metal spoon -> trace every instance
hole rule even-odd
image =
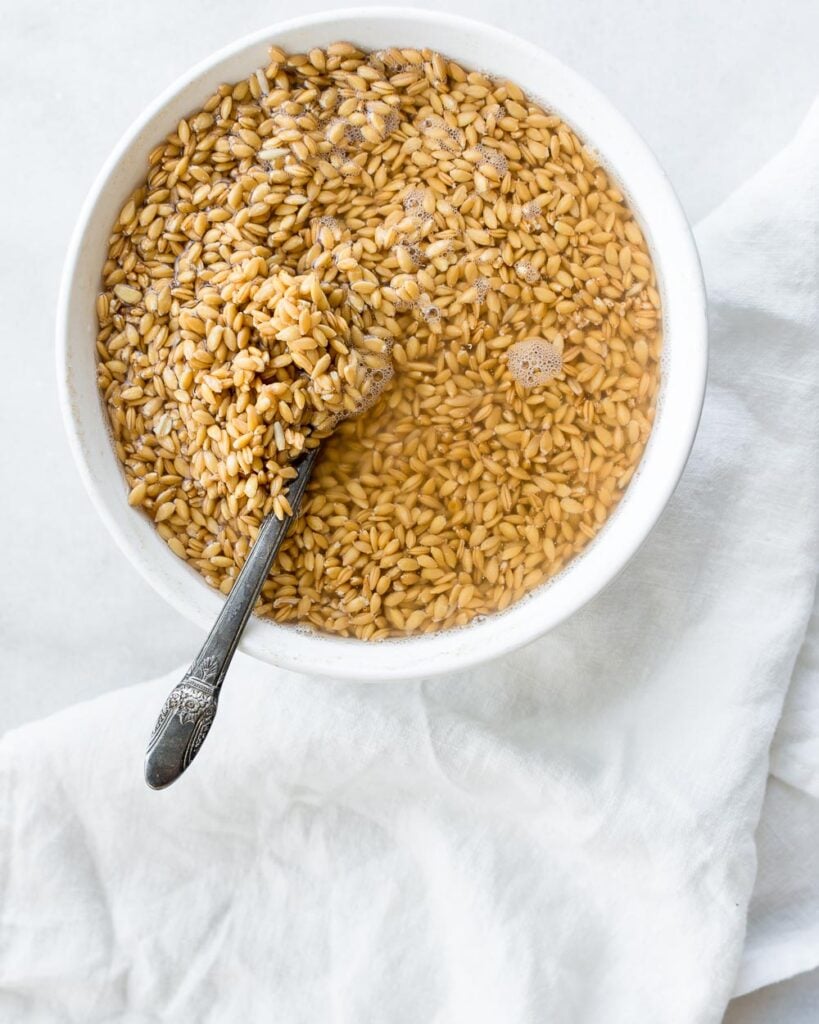
[[[304,454],[296,465],[297,475],[290,484],[286,496],[294,514],[281,520],[270,514],[262,522],[255,542],[208,637],[181,682],[177,684],[166,699],[148,743],[144,767],[146,783],[153,789],[162,789],[173,783],[188,767],[198,752],[210,729],[216,712],[220,689],[242,633],[290,524],[297,512],[320,449],[316,448]]]

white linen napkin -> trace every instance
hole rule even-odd
[[[683,482],[660,525],[624,574],[600,598],[553,633],[510,658],[458,675],[383,686],[312,680],[238,658],[226,686],[216,726],[194,768],[168,792],[150,793],[140,777],[144,743],[162,699],[179,674],[108,695],[7,735],[1,742],[0,1019],[7,1021],[387,1022],[400,1023],[696,1024],[719,1021],[735,983],[755,869],[754,831],[762,803],[771,741],[813,601],[819,533],[819,347],[816,334],[819,287],[819,107],[791,146],[701,225],[698,234],[711,299],[712,375],[701,431]]]
[[[807,635],[796,665],[785,706],[771,750],[770,776],[762,816],[756,835],[759,867],[749,913],[748,932],[735,992],[739,995],[819,966],[819,601],[815,601]]]

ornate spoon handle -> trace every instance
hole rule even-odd
[[[242,633],[293,517],[289,516],[281,520],[270,514],[263,520],[255,542],[208,637],[181,682],[176,685],[165,701],[149,741],[145,758],[145,780],[151,788],[162,789],[174,782],[189,766],[208,734],[216,712],[220,689]],[[290,485],[286,496],[295,516],[319,452],[316,447],[299,459],[297,476]]]

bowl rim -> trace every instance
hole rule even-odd
[[[687,338],[691,344],[686,353],[691,391],[676,423],[677,436],[662,464],[651,466],[652,489],[641,496],[638,512],[620,547],[607,551],[606,570],[589,579],[547,617],[521,614],[551,588],[548,582],[500,614],[464,628],[376,643],[295,630],[252,616],[239,647],[247,653],[278,667],[341,679],[379,681],[411,678],[468,668],[501,656],[527,644],[559,625],[609,585],[644,543],[675,490],[694,443],[705,394],[708,353],[706,298],[701,268],[693,236],[678,199],[657,158],[633,126],[598,89],[547,50],[486,22],[422,8],[394,7],[355,7],[314,13],[274,23],[239,38],[217,50],[182,73],[140,112],[117,142],[95,178],[82,205],[69,244],[62,274],[56,320],[56,358],[59,400],[70,449],[88,495],[110,534],[133,566],[160,595],[188,619],[206,630],[213,624],[209,609],[205,612],[157,579],[126,529],[117,522],[90,469],[74,405],[69,330],[69,308],[84,238],[107,184],[138,135],[186,86],[235,55],[295,30],[328,27],[335,23],[360,21],[411,22],[491,36],[496,47],[517,50],[545,63],[623,134],[643,169],[649,171],[664,200],[664,231],[675,236],[675,269],[686,283],[689,301]],[[554,581],[577,575],[575,569],[599,543],[616,513],[588,546]],[[623,508],[638,476],[643,475],[657,428],[656,424],[633,481],[615,512]],[[200,585],[221,601],[221,597],[199,578]],[[634,196],[634,207],[640,215],[640,196]],[[285,630],[291,639],[280,650]],[[564,113],[571,124],[571,110]]]

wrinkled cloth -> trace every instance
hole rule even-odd
[[[799,654],[784,709],[771,749],[770,776],[761,820],[756,833],[759,868],[749,912],[748,932],[735,992],[740,995],[805,971],[814,970],[819,964],[819,601],[815,601],[806,639]],[[815,1004],[811,1020],[818,1016]]]
[[[737,980],[756,865],[754,833],[762,806],[772,739],[810,615],[816,579],[819,526],[819,346],[817,340],[819,188],[819,109],[815,108],[794,143],[700,225],[697,233],[709,291],[712,340],[711,378],[701,428],[686,474],[660,523],[626,571],[596,600],[555,631],[510,657],[461,674],[379,686],[315,680],[236,658],[215,727],[193,769],[167,792],[147,791],[140,773],[144,744],[160,703],[180,674],[119,691],[7,734],[0,744],[0,1020],[34,1022],[310,1022],[630,1024],[702,1024],[719,1021]]]

